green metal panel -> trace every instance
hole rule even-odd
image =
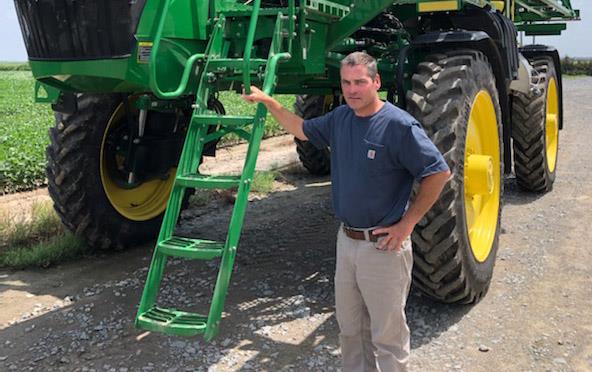
[[[208,38],[206,31],[206,27],[208,18],[208,0],[202,0],[196,1],[194,0],[173,0],[164,26],[163,36],[167,37],[191,39],[200,39],[204,40]]]
[[[527,21],[532,22],[538,22],[554,20],[579,19],[579,11],[572,8],[570,0],[505,0],[501,1],[487,0],[416,0],[418,12],[421,12],[422,6],[427,11],[451,11],[460,9],[467,5],[471,5],[480,7],[493,6],[497,3],[504,3],[504,14],[519,23]]]
[[[166,15],[162,14],[166,4],[166,0],[147,0],[136,33],[139,40],[150,38],[155,34],[156,26],[161,17],[165,16],[163,37],[194,39],[200,39],[204,40],[208,38],[207,30],[208,10],[208,0],[171,0]]]
[[[42,83],[36,80],[34,91],[34,98],[35,102],[40,103],[49,103],[53,104],[57,103],[61,91],[53,87]]]
[[[208,39],[207,26],[207,21],[209,17],[209,0],[171,0],[169,5],[167,0],[147,0],[141,17],[136,32],[138,39],[149,38],[155,34],[157,26],[161,17],[165,16],[164,25],[164,37],[195,39]],[[167,14],[164,15],[163,9],[168,8]]]
[[[316,74],[322,74],[325,69],[326,49],[326,45],[325,41],[328,33],[328,25],[324,23],[313,21],[308,22],[309,28],[304,34],[305,42],[304,46],[306,51],[306,55],[302,56],[305,74],[313,75]]]
[[[552,35],[560,35],[562,31],[566,29],[567,25],[564,23],[555,23],[551,24],[525,24],[517,26],[518,31],[524,31],[527,36]]]
[[[571,5],[570,0],[516,0],[516,5],[517,17],[522,13],[525,15],[536,15],[541,20],[548,20],[554,18],[558,18],[571,19],[576,18],[576,14]]]
[[[539,22],[561,20],[575,20],[579,19],[579,11],[573,9],[569,0],[515,0],[515,10],[514,19],[516,23],[529,22]]]
[[[525,31],[527,35],[560,35],[562,31],[566,29],[566,24],[558,21],[573,20],[579,20],[579,11],[572,8],[570,0],[515,0],[515,6],[514,21],[519,31]]]
[[[147,74],[144,67],[135,65],[132,57],[124,59],[90,60],[76,61],[30,61],[32,73],[35,78],[44,83],[62,90],[88,92],[127,92],[147,89]]]

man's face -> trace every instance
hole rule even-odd
[[[361,110],[362,111],[376,100],[377,96],[377,92],[380,87],[380,76],[377,74],[374,80],[370,77],[366,66],[360,65],[351,66],[347,65],[341,68],[341,85],[343,94],[346,102],[350,108],[357,112]]]

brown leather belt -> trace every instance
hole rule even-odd
[[[373,235],[373,230],[368,230],[368,239],[366,239],[365,232],[360,230],[357,230],[343,226],[343,230],[346,236],[347,236],[352,239],[359,240],[367,240],[373,242],[377,242],[380,237],[388,235],[385,233],[377,235]]]

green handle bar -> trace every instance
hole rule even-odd
[[[166,92],[160,89],[156,77],[156,58],[157,57],[165,21],[170,6],[171,0],[164,0],[163,13],[160,18],[156,32],[153,39],[154,43],[151,53],[149,65],[149,75],[150,73],[149,85],[154,94],[162,99],[179,97],[186,89],[193,66],[197,60],[206,58],[203,53],[193,54],[187,61],[184,68],[180,83],[175,90]],[[250,87],[251,83],[250,74],[250,65],[251,51],[256,30],[261,0],[255,0],[250,20],[248,33],[245,47],[244,58],[243,81],[247,94],[250,94]]]
[[[250,63],[251,51],[254,40],[261,0],[255,0],[250,21],[249,26],[245,48],[244,55],[243,80],[244,88],[247,95],[251,93],[250,89],[251,85],[250,74]]]
[[[287,60],[291,58],[291,54],[287,52],[279,53],[275,55],[269,60],[267,68],[268,72],[265,75],[272,73],[275,75],[275,71],[277,71],[277,65],[280,60]],[[266,94],[270,94],[273,90],[273,86],[275,83],[274,79],[266,79],[262,89]]]
[[[171,0],[164,0],[163,14],[161,15],[157,29],[153,39],[154,43],[151,53],[149,65],[149,72],[150,74],[149,85],[151,89],[155,94],[157,96],[162,99],[179,97],[186,89],[193,66],[196,61],[205,57],[204,53],[192,54],[185,65],[179,86],[173,91],[166,92],[161,90],[156,79],[156,55],[157,57],[165,21],[165,20],[169,10]]]

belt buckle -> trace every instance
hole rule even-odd
[[[360,240],[372,242],[377,242],[379,237],[380,237],[386,234],[376,235],[371,234],[376,229],[360,229],[360,230],[343,225],[343,229],[346,235],[350,238],[356,240]]]
[[[351,239],[358,240],[366,240],[364,239],[360,239],[358,234],[364,232],[349,227],[345,225],[343,225],[343,228],[345,235]]]
[[[388,235],[387,233],[383,233],[376,235],[373,234],[373,232],[377,229],[371,229],[373,230],[368,230],[368,240],[372,242],[378,242],[379,237],[380,238]]]

